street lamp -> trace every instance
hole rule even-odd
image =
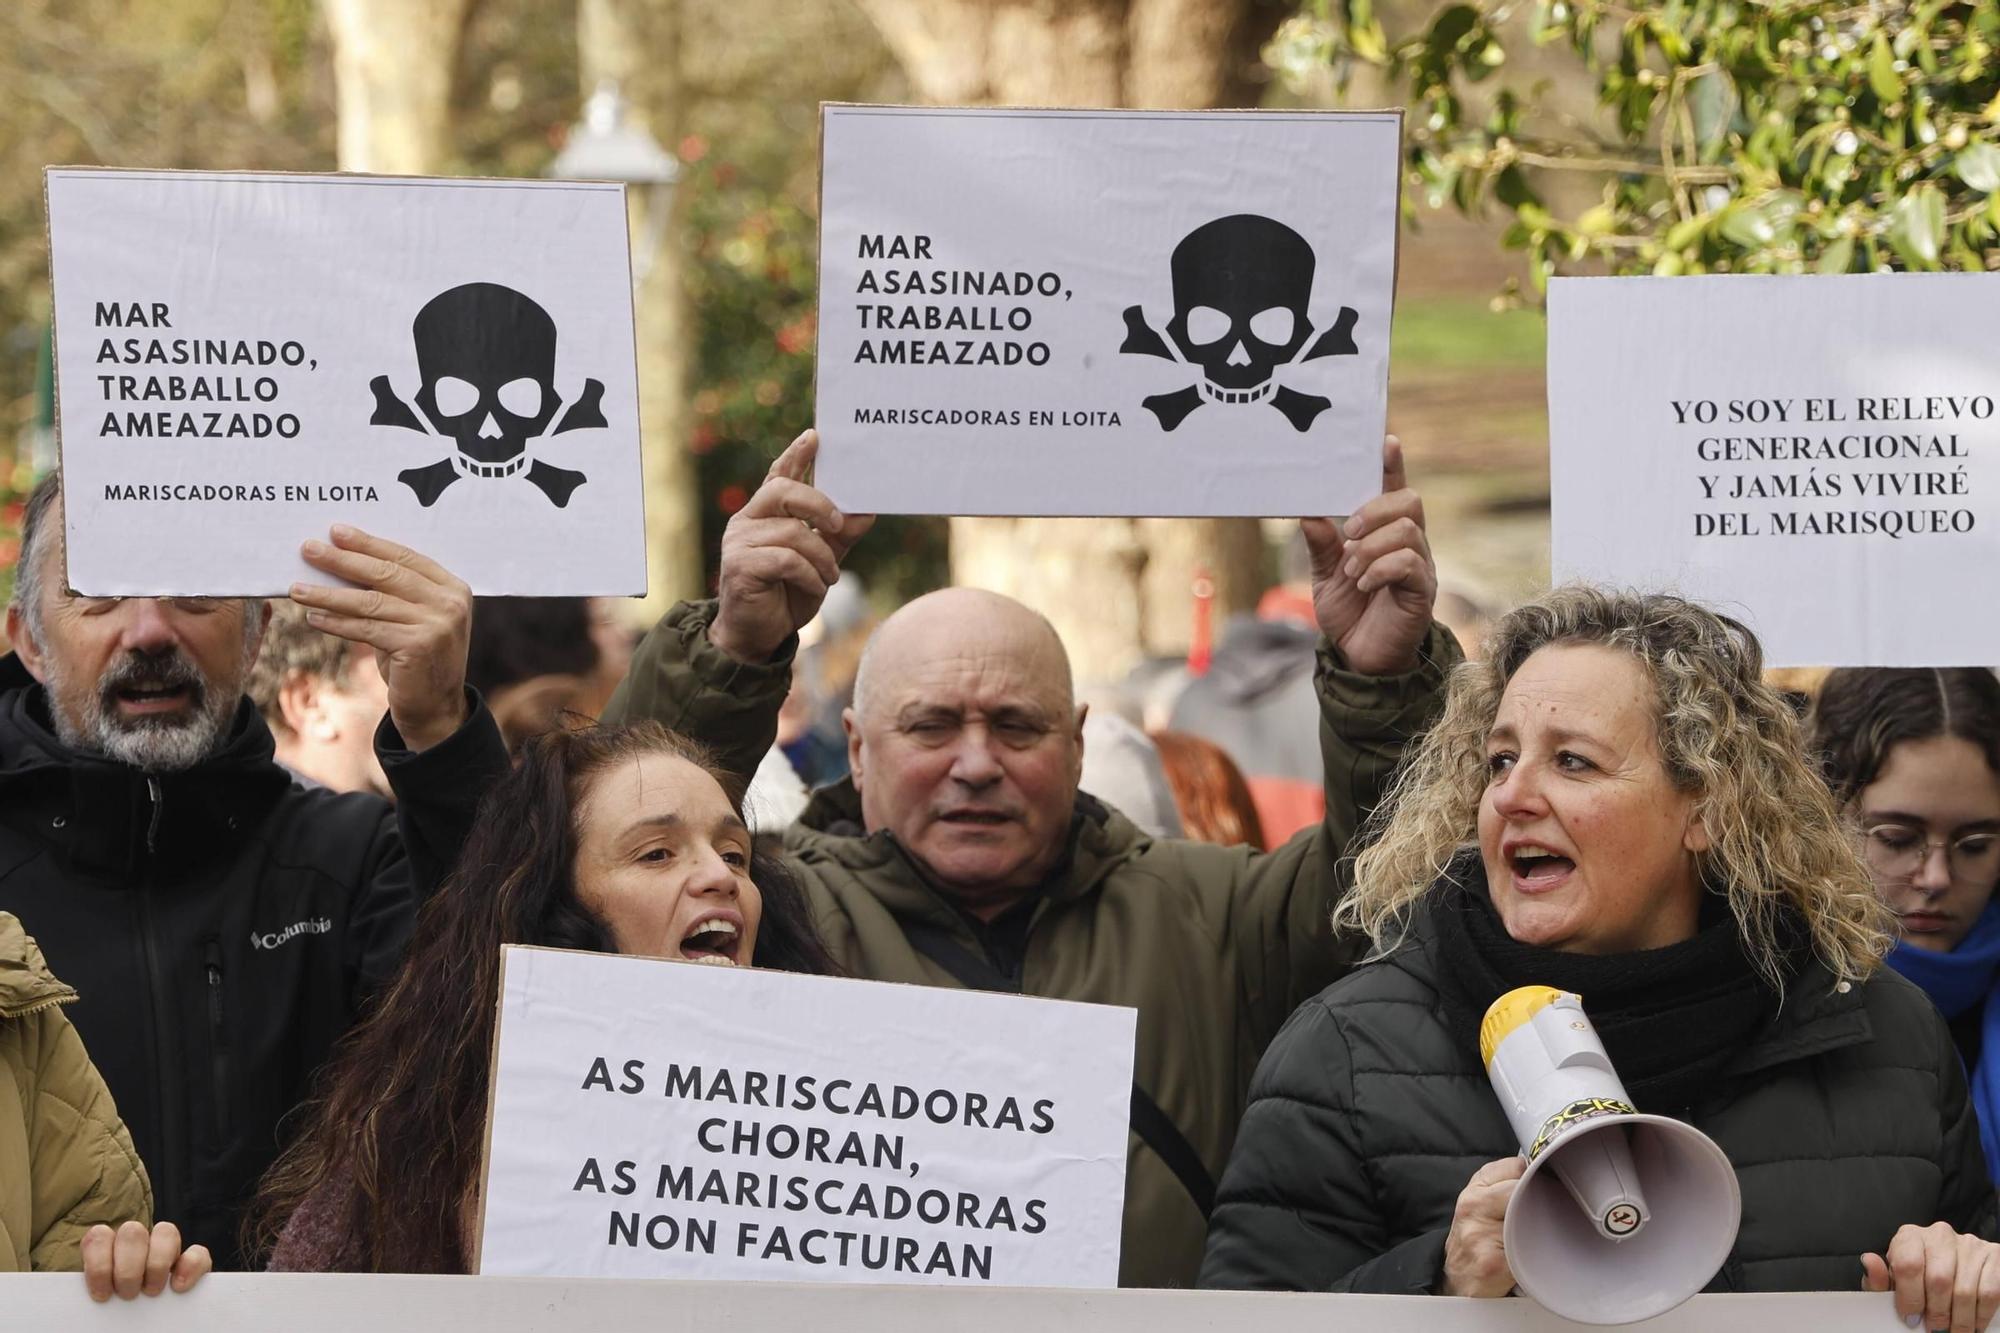
[[[606,180],[644,188],[644,235],[634,247],[633,276],[635,290],[642,285],[666,236],[674,185],[680,173],[680,164],[644,127],[630,122],[627,104],[614,81],[601,82],[587,100],[581,120],[571,129],[564,147],[546,172],[553,179]]]

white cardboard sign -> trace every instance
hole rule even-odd
[[[1379,490],[1397,240],[1400,113],[1164,112],[827,106],[824,111],[817,385],[818,485],[850,512],[1055,515],[1344,515]]]
[[[504,953],[478,1270],[487,1275],[1110,1287],[1117,1283],[1136,1012],[1127,1008],[512,946]]]
[[[1964,594],[2000,561],[2000,361],[1992,350],[2000,274],[1561,278],[1550,285],[1548,376],[1555,576],[1679,592],[1745,619],[1760,636],[1772,665],[1956,666],[2000,663],[2000,624],[1967,608]]]
[[[422,550],[484,594],[635,594],[645,590],[643,516],[628,244],[622,186],[569,182],[50,169],[47,176],[69,584],[90,595],[277,595],[296,580],[326,581],[298,558],[299,544],[345,522]]]

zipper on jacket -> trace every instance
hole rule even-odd
[[[190,1198],[189,1175],[192,1146],[183,1115],[182,1070],[168,1039],[174,997],[170,992],[173,974],[161,958],[151,899],[154,886],[154,868],[149,860],[135,892],[146,981],[144,990],[151,1041],[151,1084],[155,1099],[158,1151],[166,1160],[152,1164],[156,1218],[179,1221],[185,1229]],[[155,780],[149,777],[149,788],[156,789]]]
[[[0,1008],[0,1020],[16,1021],[37,1015],[47,1010],[73,1003],[79,998],[75,993],[64,995],[57,995],[38,1000],[16,1009]]]
[[[157,870],[154,861],[163,813],[163,795],[158,775],[147,774],[146,783],[150,812],[145,836],[146,860],[136,891],[152,1043],[152,1083],[156,1099],[159,1150],[166,1160],[153,1165],[156,1216],[181,1222],[185,1229],[191,1197],[190,1173],[193,1142],[185,1119],[181,1064],[169,1039],[173,1028],[175,972],[162,959],[152,900]]]
[[[150,815],[146,835],[146,849],[149,856],[157,852],[157,838],[163,811],[162,794],[157,776],[148,774],[147,781],[150,808]]]
[[[226,1140],[230,1130],[228,1083],[228,1062],[223,993],[224,976],[220,940],[212,939],[205,943],[205,968],[207,1005],[210,1033],[212,1091],[219,1135]]]

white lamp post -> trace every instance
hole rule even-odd
[[[603,82],[588,97],[581,120],[570,130],[566,144],[546,172],[552,178],[614,181],[645,188],[643,236],[634,247],[633,276],[635,290],[641,286],[665,238],[671,207],[673,187],[681,171],[678,161],[642,127],[629,121],[627,104],[614,82]]]

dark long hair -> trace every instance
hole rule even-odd
[[[1991,770],[2000,775],[2000,679],[1984,668],[1844,668],[1831,672],[1822,684],[1810,717],[1811,744],[1837,800],[1844,807],[1875,781],[1896,744],[1947,735],[1966,740],[1980,750]]]
[[[577,812],[591,779],[619,761],[661,751],[690,762],[715,776],[740,811],[741,791],[703,748],[648,721],[626,726],[553,731],[526,744],[516,767],[485,796],[455,871],[420,912],[404,963],[374,1012],[345,1039],[324,1071],[307,1128],[265,1176],[246,1226],[250,1253],[266,1257],[291,1214],[317,1189],[350,1199],[335,1267],[347,1271],[464,1273],[470,1263],[462,1241],[461,1211],[479,1169],[488,1099],[501,945],[513,943],[615,953],[609,928],[577,898],[574,869],[579,839]],[[780,860],[754,854],[749,871],[763,902],[753,961],[759,967],[823,974],[838,970],[815,932],[804,893]]]

